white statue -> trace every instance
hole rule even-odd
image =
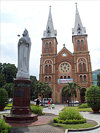
[[[31,44],[31,40],[28,34],[28,31],[25,29],[22,35],[24,36],[20,38],[18,44],[18,72],[16,76],[16,78],[26,78],[30,79],[29,70],[29,60],[30,56]]]

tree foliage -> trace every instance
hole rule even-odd
[[[97,84],[100,88],[100,72],[97,76]]]
[[[36,86],[37,89],[35,91],[35,95],[37,95],[37,98],[40,94],[42,99],[43,98],[45,98],[43,97],[49,98],[49,95],[52,94],[52,88],[47,84],[49,83],[45,83],[39,82]]]
[[[13,97],[14,87],[14,83],[6,83],[3,87],[8,93],[8,97],[11,98]]]
[[[100,108],[100,87],[92,85],[91,87],[87,88],[87,89],[85,93],[85,98],[87,102],[88,106],[90,106],[92,108]]]
[[[5,64],[7,63],[2,64],[1,62],[0,66],[0,70],[1,72],[5,77],[6,83],[13,83],[13,78],[16,78],[17,69],[15,65],[16,64],[9,64],[11,63]]]
[[[81,87],[79,86],[75,83],[68,83],[67,85],[63,87],[62,91],[62,95],[69,98],[69,97],[73,98],[73,101],[74,101],[74,96],[77,97],[77,94],[76,89],[81,90]],[[74,106],[74,102],[73,102],[73,106]],[[72,99],[71,100],[72,102]]]
[[[6,90],[2,88],[0,88],[0,106],[5,106],[8,102],[8,94]]]
[[[37,88],[36,87],[36,86],[38,83],[39,82],[36,78],[36,76],[31,76],[33,75],[30,76],[31,84],[30,95],[31,99],[33,99],[38,98],[34,96],[36,95],[34,94]]]
[[[1,72],[0,74],[0,87],[4,86],[6,82],[5,77]]]

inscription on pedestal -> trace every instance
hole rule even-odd
[[[13,86],[16,87],[30,87],[30,84],[21,83],[17,83]]]
[[[16,89],[14,93],[14,97],[25,97],[25,90],[24,89],[18,90],[20,89]]]

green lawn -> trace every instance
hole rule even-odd
[[[65,109],[70,107],[71,108],[77,109],[79,111],[85,111],[92,112],[92,109],[90,108],[79,108],[76,106],[68,106],[63,109]],[[8,103],[4,109],[6,110],[10,110],[12,107],[12,103]],[[34,106],[32,103],[31,106]],[[44,106],[43,105],[43,107],[44,107]]]
[[[8,103],[4,109],[5,110],[10,110],[12,107],[12,103]]]
[[[86,112],[86,111],[89,112],[93,112],[91,108],[79,108],[76,106],[68,106],[63,109],[65,109],[70,107],[71,108],[76,109],[81,112],[83,111]],[[100,110],[99,111],[100,113]]]
[[[54,126],[60,126],[65,129],[80,129],[84,128],[95,127],[93,126],[98,125],[96,124],[94,125],[90,123],[76,124],[66,124],[54,123]]]
[[[68,106],[63,109],[65,109],[71,107],[69,108],[77,109],[79,111],[85,111],[92,112],[92,109],[90,108],[79,108],[76,106]]]

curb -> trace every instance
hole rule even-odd
[[[95,129],[100,127],[100,125],[95,126],[90,128],[80,129],[65,129],[68,130],[67,132],[65,130],[65,133],[68,133],[69,130],[70,131],[74,131],[72,132],[77,131],[86,131]]]

